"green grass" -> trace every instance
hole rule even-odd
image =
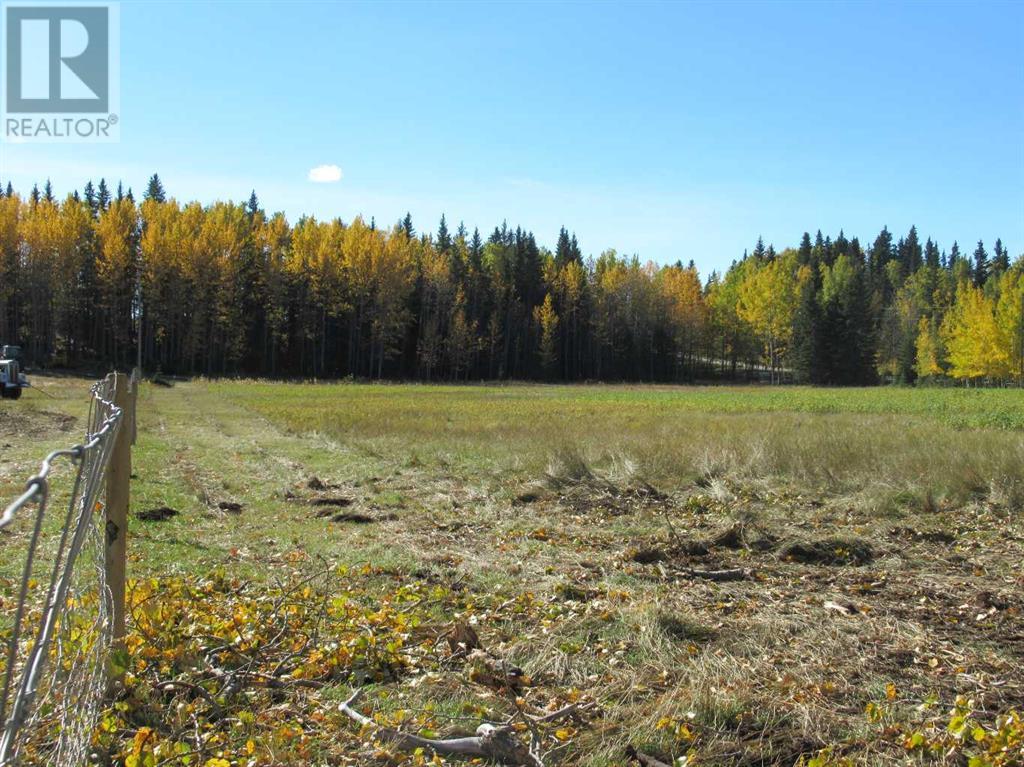
[[[782,477],[817,486],[862,488],[866,485],[964,497],[997,486],[1015,493],[1017,480],[1024,475],[1024,393],[1017,390],[918,389],[877,388],[859,389],[590,386],[414,386],[333,384],[300,386],[265,383],[213,383],[208,391],[264,417],[292,435],[315,434],[363,454],[431,466],[468,476],[531,478],[542,474],[553,454],[576,454],[607,471],[627,470],[673,487],[722,472],[761,477]]]
[[[283,401],[289,411],[321,410],[322,424],[341,430],[365,425],[361,414],[386,402],[378,412],[384,429],[425,415],[450,434],[478,436],[479,426],[509,425],[512,421],[554,417],[561,421],[612,416],[619,421],[633,419],[643,421],[680,413],[723,414],[780,413],[892,415],[925,418],[951,427],[1024,430],[1024,392],[1018,389],[908,388],[884,387],[829,389],[806,387],[690,387],[603,385],[583,386],[502,385],[458,386],[362,384],[303,385],[250,382],[209,384],[216,390],[243,398],[271,411]],[[341,401],[354,405],[349,413],[336,412]]]
[[[699,765],[791,764],[831,743],[863,766],[906,764],[900,734],[884,733],[861,713],[895,684],[893,716],[914,724],[945,713],[956,693],[971,694],[990,715],[1024,703],[1014,676],[1019,664],[1019,564],[1024,558],[1024,394],[1016,390],[739,388],[600,386],[436,386],[199,381],[142,389],[131,511],[169,505],[181,513],[167,522],[130,521],[130,576],[202,578],[213,570],[266,586],[318,559],[348,567],[348,583],[366,603],[402,584],[446,590],[445,600],[424,597],[406,607],[431,633],[416,673],[380,681],[365,696],[379,710],[432,710],[432,728],[463,732],[481,712],[507,716],[508,697],[473,680],[460,662],[445,657],[444,634],[456,620],[473,619],[485,649],[521,668],[535,681],[521,695],[538,707],[578,694],[602,707],[603,716],[576,729],[548,764],[624,765],[623,747],[631,742],[669,761],[693,749]],[[0,408],[0,490],[11,498],[48,450],[75,442],[85,417],[85,381],[39,377],[40,389]],[[336,715],[336,701],[349,691],[344,683],[321,694],[331,716],[310,748],[345,766],[395,764],[360,747],[357,729]],[[867,542],[863,557],[825,563],[797,561],[784,555],[793,541],[822,546],[833,539]],[[691,577],[689,571],[748,568],[750,578],[722,583]],[[371,522],[334,521],[310,501],[328,498],[346,504],[329,510],[366,516]],[[17,557],[0,561],[0,599],[9,591]],[[741,544],[707,544],[735,524],[746,530]],[[0,544],[12,552],[28,531],[22,522]],[[307,764],[275,744],[274,763]],[[663,552],[658,562],[636,561],[640,549]],[[242,503],[241,515],[219,511],[221,500]],[[53,489],[60,498],[68,472],[56,475]],[[672,735],[685,722],[694,740]],[[311,491],[311,476],[328,486]]]

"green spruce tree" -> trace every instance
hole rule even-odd
[[[155,172],[148,181],[146,191],[144,195],[144,200],[151,200],[162,203],[166,201],[166,195],[164,187],[158,175]]]
[[[989,262],[988,255],[984,247],[982,240],[979,240],[976,248],[973,254],[973,262],[972,275],[974,283],[977,287],[983,287],[987,281],[990,274],[991,266]]]

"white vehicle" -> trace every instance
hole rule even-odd
[[[30,385],[25,375],[21,371],[20,357],[22,352],[19,347],[5,345],[0,348],[0,396],[5,399],[19,399],[24,388]]]

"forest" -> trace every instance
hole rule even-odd
[[[49,182],[23,198],[8,183],[0,198],[0,341],[22,345],[28,363],[45,367],[129,366],[140,353],[145,370],[184,375],[423,380],[494,380],[687,382],[716,379],[851,385],[924,381],[980,385],[1024,385],[1024,254],[1012,259],[1003,241],[963,248],[955,241],[946,249],[912,228],[897,240],[886,227],[867,245],[856,237],[803,234],[797,246],[778,250],[760,240],[725,271],[701,277],[692,259],[662,266],[609,250],[587,257],[575,236],[563,227],[552,250],[540,244],[532,232],[502,222],[487,237],[442,218],[436,232],[417,229],[410,215],[388,227],[358,217],[349,222],[304,217],[293,223],[262,208],[254,191],[247,202],[178,203],[154,174],[140,202],[119,184],[113,193],[104,180],[58,199]]]

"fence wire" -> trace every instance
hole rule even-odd
[[[93,386],[85,443],[47,455],[38,473],[28,481],[25,491],[0,515],[0,531],[17,529],[14,542],[2,542],[4,560],[13,562],[15,553],[25,558],[13,605],[0,598],[0,622],[0,727],[0,767],[19,765],[49,765],[76,767],[85,763],[106,687],[106,671],[112,631],[110,592],[106,581],[104,508],[101,498],[115,440],[122,421],[122,410],[114,405],[114,375]],[[75,474],[62,518],[50,519],[46,515],[52,498],[50,472],[64,461],[70,464]],[[20,546],[21,535],[27,535],[27,547]]]

